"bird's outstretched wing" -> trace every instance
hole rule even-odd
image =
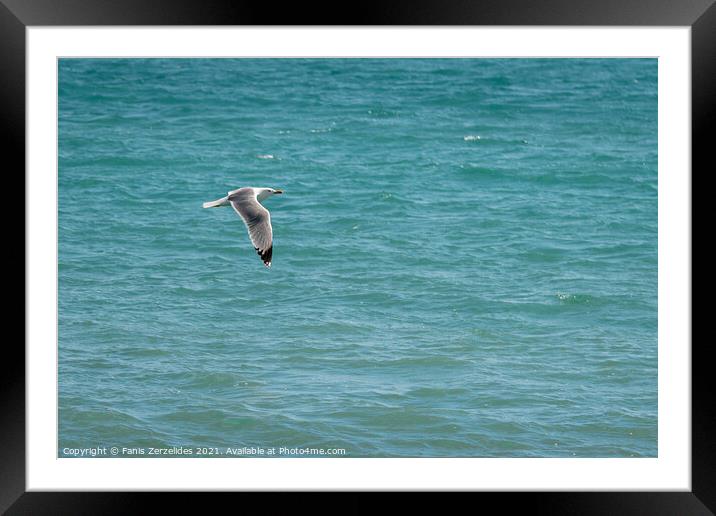
[[[272,258],[272,234],[271,219],[269,211],[259,203],[252,188],[242,188],[235,191],[228,196],[228,199],[234,209],[244,222],[247,228],[251,242],[264,263],[265,267],[270,267]]]

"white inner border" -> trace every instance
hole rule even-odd
[[[172,490],[345,489],[416,490],[421,489],[498,490],[690,490],[691,418],[690,366],[691,354],[691,221],[690,216],[691,146],[690,27],[430,27],[379,28],[255,27],[107,27],[27,27],[27,162],[26,191],[33,199],[26,203],[27,253],[26,299],[27,447],[27,490]],[[628,57],[658,57],[658,264],[659,325],[658,330],[658,458],[620,459],[495,459],[249,458],[231,459],[57,458],[57,250],[57,57],[112,57]]]

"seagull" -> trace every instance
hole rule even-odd
[[[203,203],[203,208],[210,208],[226,206],[230,204],[246,225],[251,242],[266,267],[271,267],[272,251],[272,230],[270,212],[259,203],[274,195],[283,193],[281,189],[248,187],[244,187],[228,192],[227,196],[217,200]]]

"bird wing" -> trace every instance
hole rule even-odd
[[[272,232],[271,219],[269,211],[259,203],[252,188],[242,188],[229,195],[229,201],[234,209],[244,222],[248,230],[249,236],[252,243],[258,254],[266,266],[270,268],[272,256]]]

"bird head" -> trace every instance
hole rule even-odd
[[[258,188],[257,195],[257,201],[261,201],[265,199],[274,195],[281,194],[283,193],[283,190],[270,188]]]

